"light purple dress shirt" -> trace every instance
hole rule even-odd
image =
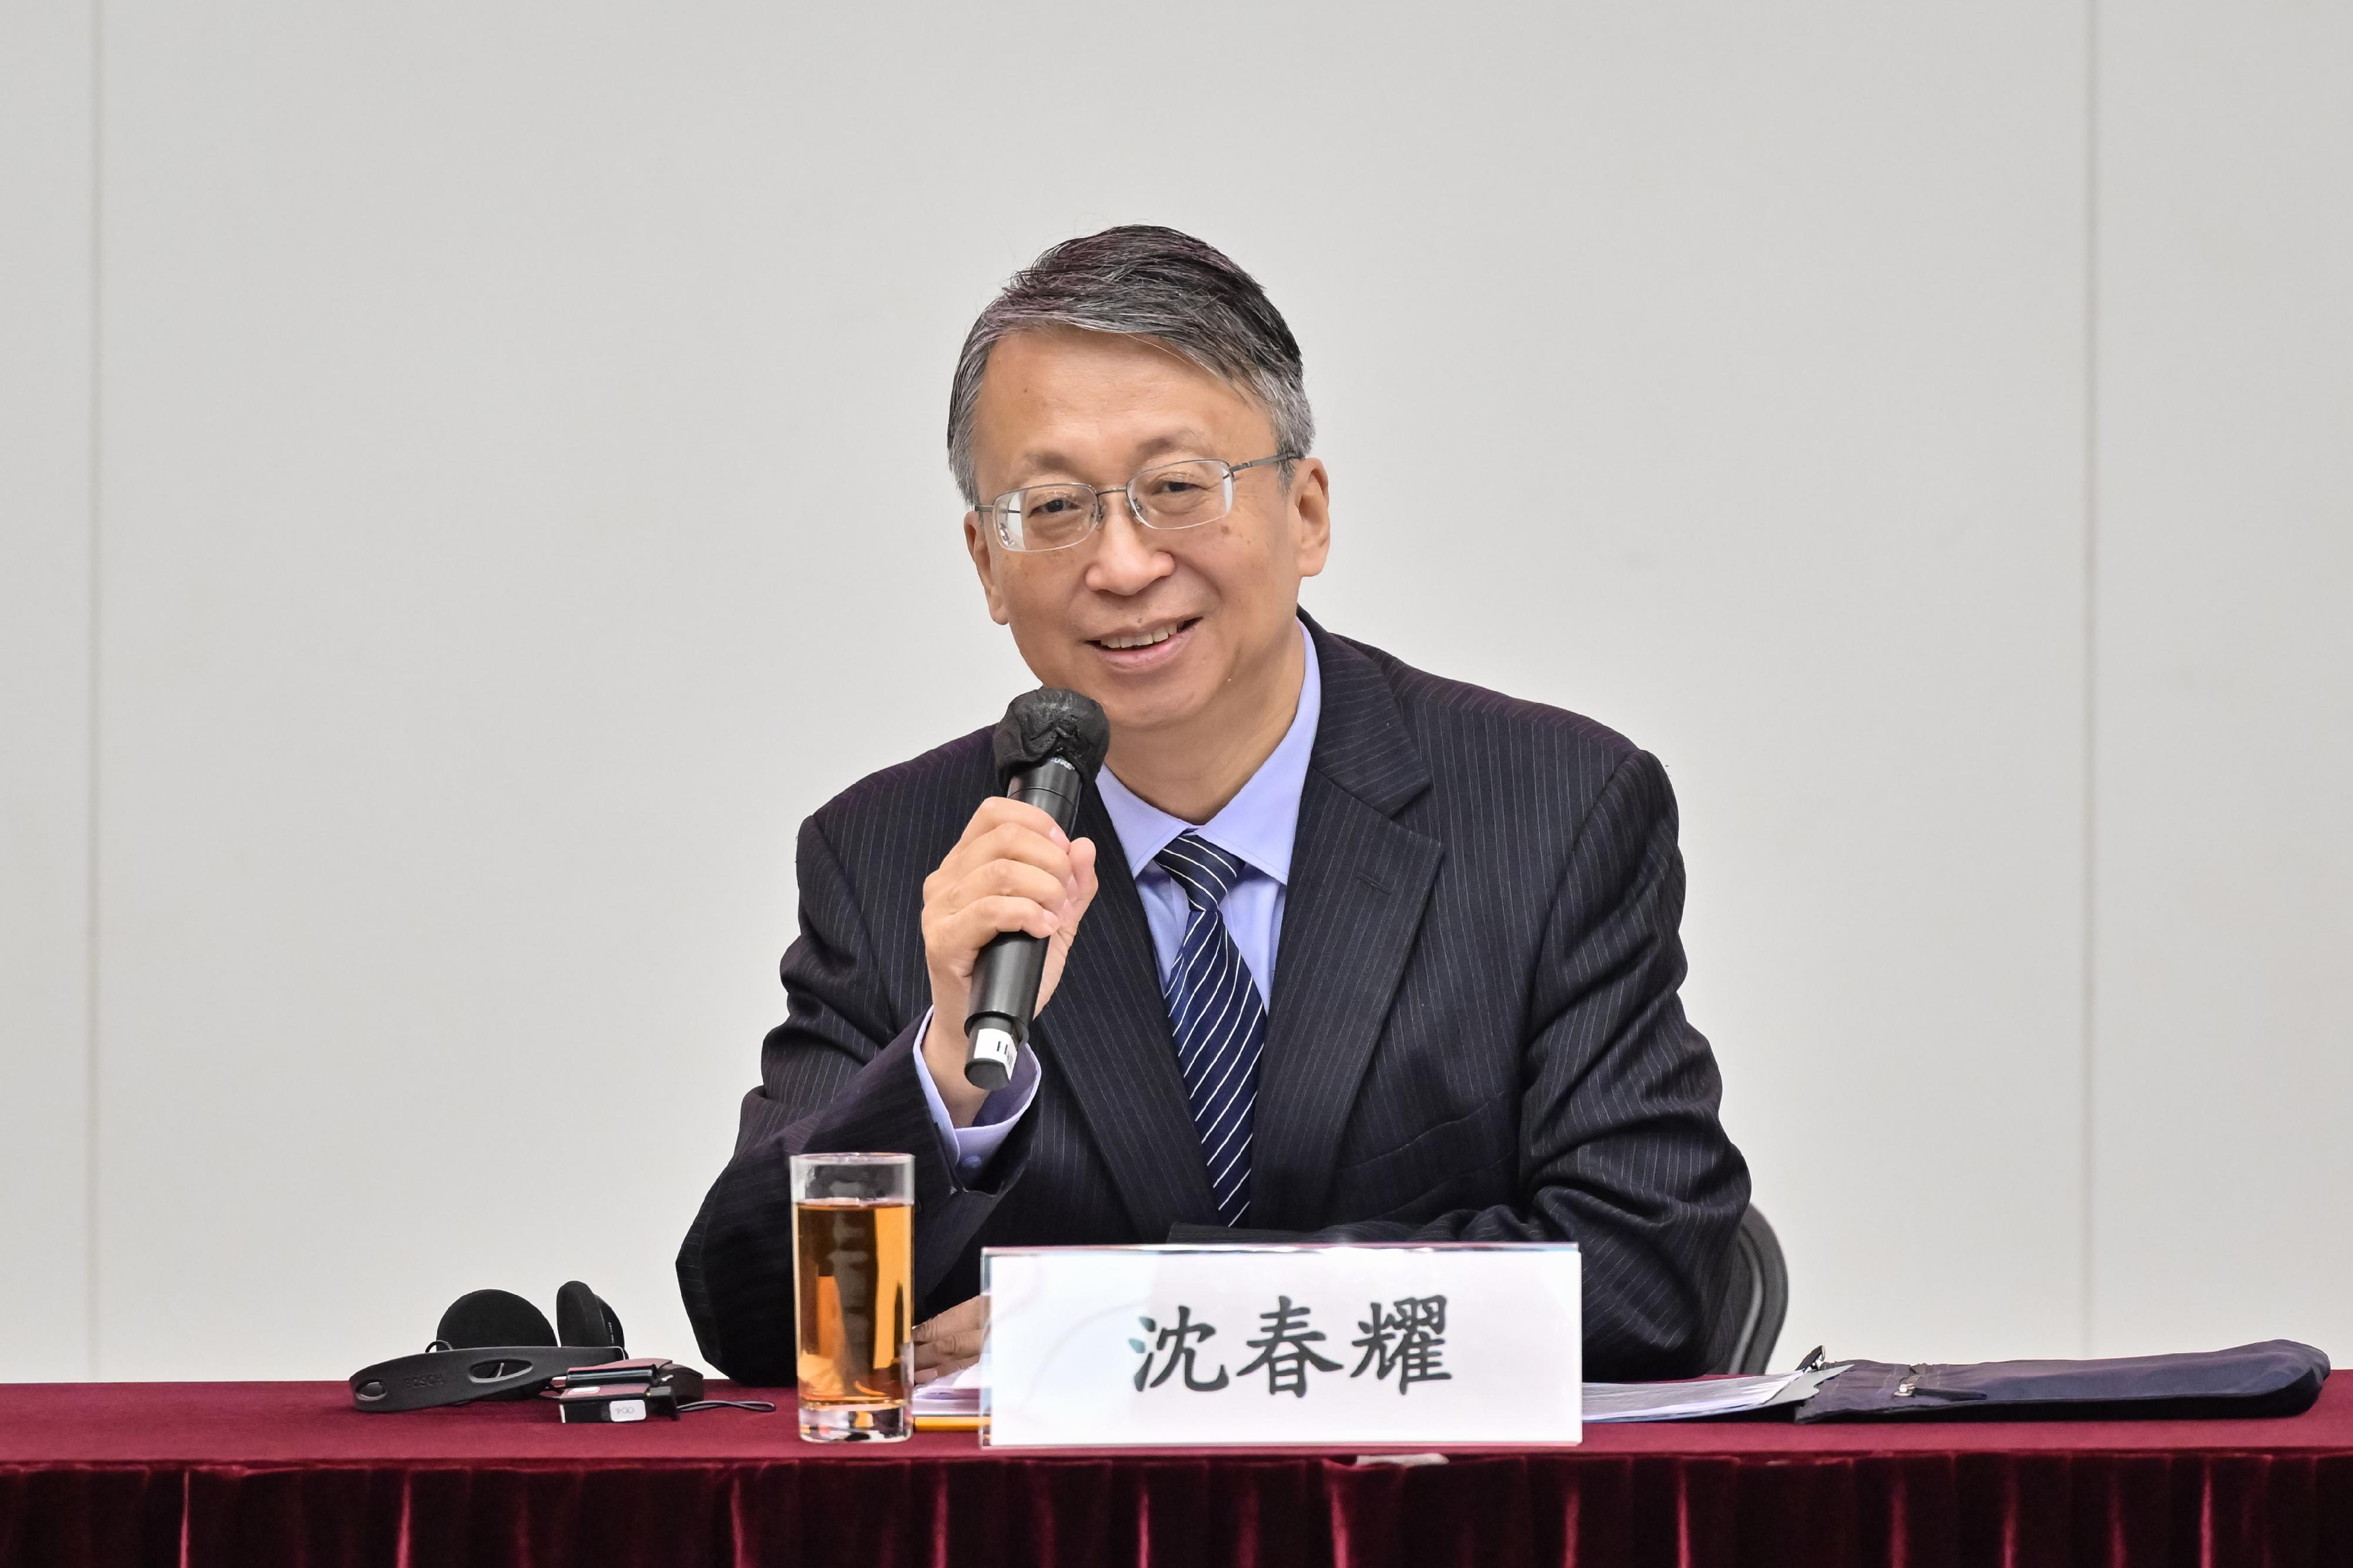
[[[1208,823],[1198,826],[1158,809],[1134,794],[1106,767],[1096,775],[1097,790],[1118,835],[1145,915],[1164,986],[1179,952],[1189,911],[1184,892],[1155,858],[1176,837],[1189,830],[1243,860],[1250,868],[1220,901],[1219,911],[1264,1003],[1271,1005],[1271,985],[1303,783],[1320,718],[1321,687],[1316,650],[1303,623],[1299,628],[1304,651],[1303,683],[1293,720],[1273,752],[1229,802]],[[919,1050],[913,1065],[944,1144],[954,1151],[956,1173],[964,1181],[977,1175],[1011,1131],[1036,1095],[1039,1076],[1033,1052],[1021,1052],[1011,1082],[987,1097],[972,1126],[955,1129]],[[928,1012],[917,1034],[919,1041],[929,1029]]]

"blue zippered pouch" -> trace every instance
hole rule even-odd
[[[1866,1420],[2051,1420],[2196,1419],[2297,1415],[2314,1405],[2331,1367],[2324,1352],[2303,1342],[2276,1340],[2211,1352],[2092,1360],[1895,1364],[1864,1361],[1851,1363],[1797,1410],[1799,1423]]]

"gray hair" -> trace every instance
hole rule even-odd
[[[1157,226],[1123,226],[1055,245],[1011,279],[974,323],[958,359],[952,385],[947,437],[950,468],[968,507],[981,505],[973,451],[973,424],[984,371],[995,342],[1021,330],[1056,326],[1154,339],[1259,402],[1272,421],[1278,451],[1305,455],[1311,450],[1314,425],[1304,387],[1302,353],[1290,329],[1257,281],[1212,246],[1178,231]],[[1294,464],[1281,464],[1282,480],[1288,487]],[[1228,460],[1244,460],[1261,454],[1224,454]]]

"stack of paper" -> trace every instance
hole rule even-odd
[[[1834,1366],[1810,1372],[1651,1383],[1589,1383],[1583,1385],[1582,1415],[1585,1424],[1679,1420],[1735,1414],[1802,1401],[1840,1369]],[[977,1417],[981,1408],[981,1375],[977,1363],[917,1388],[912,1406],[917,1417]]]
[[[980,1415],[981,1376],[977,1362],[918,1387],[911,1404],[916,1417],[976,1417]]]
[[[1841,1368],[1835,1366],[1800,1373],[1714,1378],[1672,1382],[1583,1384],[1583,1421],[1588,1424],[1677,1420],[1740,1413],[1804,1400]]]

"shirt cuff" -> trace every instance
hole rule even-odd
[[[955,1128],[919,1044],[927,1037],[933,1013],[929,1008],[916,1028],[917,1049],[913,1054],[913,1068],[921,1082],[925,1101],[946,1150],[952,1152],[952,1163],[959,1185],[967,1184],[979,1175],[1027,1111],[1037,1092],[1041,1076],[1032,1050],[1025,1047],[1018,1051],[1013,1072],[1007,1085],[987,1094],[970,1127]]]

